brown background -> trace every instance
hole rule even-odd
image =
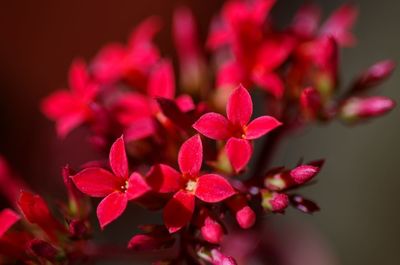
[[[75,55],[90,59],[102,45],[110,41],[124,41],[133,26],[149,15],[157,14],[164,17],[166,28],[157,39],[165,54],[173,55],[168,31],[173,7],[180,3],[191,6],[199,22],[203,39],[208,27],[208,21],[223,1],[173,1],[159,0],[137,1],[130,0],[108,1],[102,0],[64,1],[39,0],[35,1],[0,1],[0,153],[7,157],[18,173],[38,191],[45,191],[46,196],[57,196],[61,186],[59,175],[59,167],[67,162],[75,166],[94,157],[90,148],[85,144],[83,131],[76,131],[62,143],[56,139],[52,125],[38,111],[39,100],[55,89],[66,85],[68,67]],[[398,264],[400,259],[399,244],[400,229],[399,196],[400,179],[399,172],[400,159],[398,152],[400,145],[399,108],[389,115],[368,124],[350,129],[339,124],[321,128],[315,127],[284,142],[275,163],[293,165],[300,156],[306,159],[327,158],[328,163],[320,176],[318,185],[306,189],[306,194],[319,202],[323,210],[313,217],[303,216],[291,210],[285,219],[288,223],[293,219],[318,231],[331,246],[341,264],[354,265]],[[399,61],[400,34],[398,27],[400,20],[400,2],[395,0],[359,0],[361,15],[355,31],[359,41],[358,47],[343,52],[342,71],[344,85],[360,70],[379,59],[392,58]],[[282,0],[274,10],[275,16],[283,23],[287,22],[295,9],[302,1]],[[400,95],[400,80],[398,72],[383,87],[381,94],[388,95],[398,100]],[[129,220],[140,222],[143,217],[139,214],[133,218],[123,221],[102,235],[103,239],[117,233],[119,227],[131,225]],[[345,1],[333,0],[318,0],[327,13]],[[126,241],[129,235],[124,235],[121,240]]]

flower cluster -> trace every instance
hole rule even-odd
[[[86,163],[77,172],[65,166],[62,173],[68,193],[68,203],[61,203],[62,221],[53,216],[46,203],[40,196],[30,192],[11,176],[4,163],[0,163],[0,182],[10,187],[7,195],[15,209],[4,209],[0,214],[0,262],[11,262],[17,260],[32,264],[69,264],[91,262],[114,253],[95,244],[90,238],[94,227],[90,223],[90,197],[102,198],[97,207],[96,214],[101,230],[105,229],[124,213],[129,203],[135,203],[151,211],[162,211],[163,224],[144,224],[138,228],[143,232],[133,236],[123,254],[170,249],[169,255],[161,255],[154,264],[237,264],[234,258],[224,254],[224,237],[239,229],[259,229],[263,214],[283,213],[290,205],[306,214],[320,210],[317,204],[294,191],[300,187],[312,184],[315,176],[320,172],[324,161],[301,162],[294,167],[270,167],[271,155],[282,138],[313,123],[324,123],[337,120],[352,124],[385,114],[395,106],[394,100],[381,96],[367,96],[368,92],[389,77],[394,69],[394,63],[389,60],[378,62],[361,73],[347,89],[339,91],[338,73],[340,48],[354,45],[356,40],[351,32],[358,10],[350,4],[338,8],[320,27],[320,8],[309,3],[300,8],[289,26],[281,30],[274,25],[270,12],[275,4],[275,0],[230,0],[225,3],[220,13],[212,23],[206,43],[202,46],[198,40],[195,20],[189,9],[181,8],[174,13],[173,36],[179,59],[179,72],[174,69],[172,62],[161,54],[153,40],[162,25],[157,17],[150,17],[135,28],[126,44],[115,43],[107,45],[88,63],[81,59],[74,60],[69,71],[69,89],[59,90],[44,99],[41,105],[42,112],[56,123],[57,134],[62,138],[78,128],[87,128],[89,142],[98,150],[109,152],[109,163]],[[257,258],[264,264],[268,262],[263,254],[251,253],[252,259]],[[241,264],[246,264],[246,259],[238,253]],[[20,195],[16,195],[18,188],[24,188]]]

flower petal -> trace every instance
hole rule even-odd
[[[71,177],[77,188],[82,192],[90,196],[95,197],[103,197],[113,192],[119,188],[121,184],[120,180],[110,172],[101,168],[94,167],[90,168],[86,168],[75,175]]]
[[[167,165],[162,164],[158,164],[153,166],[150,170],[146,178],[147,182],[153,190],[161,193],[165,193],[174,192],[178,191],[181,186],[180,179],[181,181],[181,174],[171,167]]]
[[[112,146],[110,150],[109,158],[111,167],[115,175],[119,177],[126,178],[127,178],[129,173],[128,170],[128,163],[126,154],[124,140],[122,135],[121,137],[116,140]]]
[[[69,131],[70,132],[74,129],[82,124],[86,120],[85,113],[83,112],[79,112],[69,115],[65,116],[59,119],[56,123],[56,127],[57,133],[60,138],[63,138],[68,135]]]
[[[181,172],[185,174],[196,175],[200,172],[203,156],[203,149],[201,139],[198,134],[188,139],[188,140],[183,143],[179,151],[178,158],[178,162]]]
[[[135,172],[133,172],[129,177],[127,193],[127,199],[130,200],[135,199],[141,196],[150,190],[149,186],[144,179],[139,173]]]
[[[127,198],[126,194],[118,191],[112,193],[103,199],[100,203],[97,208],[97,216],[100,223],[101,229],[104,229],[104,227],[113,221],[121,215],[125,209],[127,205]]]
[[[252,153],[252,147],[249,141],[245,139],[240,139],[231,137],[228,141],[225,147],[227,152],[228,158],[232,166],[235,170],[237,172],[241,171],[248,163],[251,157]]]
[[[351,4],[344,4],[332,13],[331,15],[321,27],[321,35],[328,36],[333,36],[336,40],[341,46],[351,46],[355,44],[356,40],[354,36],[351,31],[354,24],[358,15],[358,11],[357,7]]]
[[[229,98],[226,111],[227,111],[227,116],[230,121],[234,124],[246,125],[250,119],[253,110],[253,106],[251,97],[247,89],[241,85],[233,91]]]
[[[138,140],[140,140],[151,136],[155,134],[156,129],[156,125],[153,119],[149,117],[145,117],[147,118],[136,119],[138,120],[133,121],[125,131],[124,135],[127,142]]]
[[[262,116],[253,120],[248,126],[246,132],[246,139],[254,139],[258,138],[262,136],[281,125],[282,123],[278,121],[278,120],[271,116]]]
[[[269,73],[265,74],[257,73],[253,74],[253,81],[259,86],[271,94],[277,99],[281,99],[284,93],[284,88],[285,90],[284,84],[282,80],[277,74],[273,73]]]
[[[198,180],[197,187],[195,193],[196,197],[206,202],[212,203],[219,202],[235,194],[235,192],[233,188],[227,180],[221,176],[214,174],[209,174],[201,176]]]
[[[17,203],[20,210],[27,221],[31,223],[39,226],[52,240],[57,240],[57,234],[61,233],[65,233],[65,227],[60,224],[55,218],[50,211],[48,206],[46,202],[38,195],[30,193],[31,192],[21,191],[21,193]]]
[[[151,74],[148,82],[148,95],[151,97],[161,97],[170,99],[174,99],[175,89],[175,81],[174,77],[173,68],[171,62],[166,60],[159,64]]]
[[[193,126],[193,128],[197,130],[200,133],[209,138],[217,140],[223,140],[227,139],[230,135],[229,128],[229,121],[223,116],[220,114],[211,112],[203,115],[197,120]]]
[[[182,190],[176,193],[173,197],[167,204],[164,209],[163,216],[164,222],[170,233],[173,233],[179,230],[189,222],[192,216],[194,210],[195,204],[195,196],[192,194]]]
[[[20,217],[17,213],[10,209],[5,209],[0,212],[0,239],[6,231],[15,223],[20,219]]]

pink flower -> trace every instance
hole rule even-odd
[[[136,172],[129,175],[128,163],[123,138],[122,136],[115,141],[110,150],[109,159],[112,172],[98,167],[91,167],[83,170],[71,177],[78,189],[82,192],[92,197],[105,197],[100,203],[97,208],[97,215],[102,229],[121,215],[125,209],[128,201],[138,198],[149,190],[149,188],[140,174]]]
[[[200,172],[203,158],[203,149],[201,140],[199,135],[195,135],[182,144],[178,156],[178,162],[181,174],[171,167],[162,164],[154,166],[150,171],[147,180],[149,184],[155,190],[161,193],[166,193],[173,192],[175,193],[164,208],[163,218],[164,222],[170,233],[174,233],[187,224],[190,220],[194,211],[196,197],[201,200],[208,203],[216,203],[222,201],[231,196],[235,193],[234,189],[226,179],[219,175],[215,174],[206,174],[202,175]]]
[[[262,116],[255,119],[249,123],[253,110],[253,105],[251,97],[247,90],[243,86],[239,86],[230,96],[226,108],[227,118],[220,114],[212,112],[205,114],[192,126],[199,132],[205,136],[217,140],[227,140],[226,151],[229,159],[234,169],[238,172],[242,170],[246,166],[250,159],[253,151],[251,141],[262,136],[281,125],[279,121],[270,116]]]
[[[93,115],[91,105],[97,94],[98,90],[98,85],[91,80],[90,80],[86,65],[83,61],[78,59],[72,63],[69,74],[69,83],[70,89],[69,91],[61,90],[55,92],[43,100],[41,107],[42,111],[48,118],[53,120],[56,122],[57,132],[60,137],[64,137],[72,130],[85,122],[89,121]]]

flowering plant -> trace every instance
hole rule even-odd
[[[282,139],[314,123],[324,124],[336,120],[349,124],[357,124],[386,113],[395,107],[394,101],[384,96],[367,96],[369,92],[390,76],[395,66],[391,60],[380,61],[363,71],[346,90],[339,91],[339,53],[341,48],[354,45],[356,40],[351,31],[357,15],[357,8],[347,4],[338,9],[320,26],[320,9],[309,3],[300,8],[289,26],[281,30],[275,26],[270,14],[275,0],[231,0],[226,2],[213,22],[205,45],[198,42],[194,17],[188,9],[180,8],[174,14],[173,37],[178,53],[179,74],[170,60],[162,55],[153,40],[162,25],[158,18],[150,17],[135,28],[126,44],[114,43],[106,46],[88,63],[81,59],[74,60],[69,71],[69,89],[59,90],[44,99],[41,105],[42,112],[55,123],[58,136],[62,139],[79,126],[87,128],[88,140],[99,153],[109,153],[108,161],[91,161],[76,169],[65,166],[61,172],[69,199],[58,207],[60,218],[55,217],[44,199],[31,191],[8,167],[4,159],[0,160],[0,175],[1,191],[10,202],[11,207],[0,211],[0,262],[6,264],[83,264],[93,263],[104,257],[115,259],[132,254],[152,252],[155,264],[247,264],[250,257],[264,263],[271,262],[258,247],[249,252],[242,249],[226,251],[226,238],[238,230],[257,231],[261,228],[263,215],[284,213],[289,206],[308,214],[320,210],[317,204],[296,192],[300,187],[311,184],[323,165],[325,160],[301,161],[294,167],[270,167],[271,157]],[[91,198],[102,198],[95,209],[100,229],[112,229],[112,222],[124,216],[128,203],[135,203],[150,211],[162,211],[162,223],[140,225],[141,232],[133,236],[125,249],[100,245],[91,238],[97,223],[90,222]]]

